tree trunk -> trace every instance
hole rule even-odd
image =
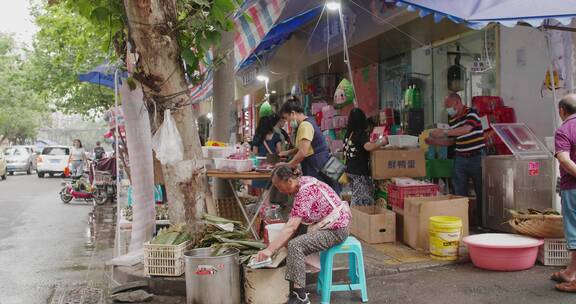
[[[212,138],[217,141],[228,142],[231,134],[235,132],[236,122],[236,106],[234,102],[235,98],[234,60],[228,47],[233,46],[234,40],[234,32],[222,33],[221,47],[217,51],[216,56],[221,56],[229,53],[227,60],[214,71],[214,80],[213,89],[214,93],[213,104],[213,133]],[[225,198],[234,196],[229,184],[224,180],[215,180],[215,198]]]
[[[203,170],[201,146],[198,134],[196,120],[189,102],[188,94],[180,94],[189,90],[184,75],[184,70],[181,59],[181,50],[177,40],[176,19],[177,14],[176,0],[123,0],[129,25],[129,36],[134,45],[139,58],[137,63],[138,71],[135,78],[144,83],[145,91],[151,111],[150,115],[153,122],[153,128],[161,125],[157,119],[162,119],[165,108],[177,108],[172,113],[181,136],[184,147],[184,160],[176,164],[164,166],[163,171],[168,200],[171,222],[176,223],[187,223],[189,229],[195,230],[198,217],[203,210],[205,205],[212,206],[212,198],[207,179]],[[168,100],[162,96],[177,96]]]

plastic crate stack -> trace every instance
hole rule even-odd
[[[400,210],[404,210],[404,202],[406,198],[413,197],[426,197],[437,196],[440,190],[439,186],[435,184],[409,185],[403,186],[390,183],[388,185],[387,194],[388,204],[392,206],[393,209]]]
[[[516,123],[516,117],[514,109],[510,107],[506,107],[501,97],[497,96],[476,96],[472,98],[472,106],[477,110],[480,117],[486,117],[489,124],[498,123]],[[484,134],[486,145],[490,154],[507,155],[511,155],[511,152],[500,138],[495,133],[490,127]]]

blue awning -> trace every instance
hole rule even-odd
[[[547,19],[554,19],[567,26],[573,17],[576,17],[576,0],[461,0],[457,1],[451,0],[398,0],[398,6],[406,6],[409,11],[419,11],[421,17],[433,14],[436,21],[437,22],[445,18],[457,23],[461,23],[475,29],[480,29],[492,22],[496,22],[506,26],[514,26],[519,22],[524,22],[536,27],[542,25]]]
[[[318,16],[322,10],[322,6],[318,6],[301,14],[285,20],[275,25],[266,35],[250,56],[249,56],[241,63],[239,68],[240,70],[249,66],[267,54],[271,52],[290,38],[291,34],[307,24]]]

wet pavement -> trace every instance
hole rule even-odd
[[[0,180],[0,304],[66,303],[66,299],[78,298],[86,301],[77,303],[99,303],[95,300],[104,288],[104,266],[103,261],[112,255],[113,232],[104,238],[112,237],[102,242],[95,242],[94,223],[114,220],[97,218],[103,214],[92,214],[93,209],[92,202],[74,201],[69,204],[63,204],[58,197],[61,182],[61,178],[50,178],[40,179],[34,175],[18,175],[9,177],[5,182]]]

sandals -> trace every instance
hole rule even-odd
[[[571,281],[573,282],[569,282],[558,284],[554,287],[558,290],[564,292],[572,293],[576,293],[576,281]]]
[[[564,274],[563,272],[559,271],[554,273],[553,273],[550,278],[552,280],[556,282],[561,284],[564,283],[571,283],[575,281],[573,280],[568,280]],[[575,287],[576,289],[576,284]]]

